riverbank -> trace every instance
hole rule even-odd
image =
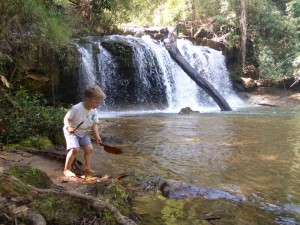
[[[296,91],[292,90],[285,90],[280,88],[268,87],[260,87],[255,90],[248,92],[239,92],[238,94],[243,100],[251,105],[256,106],[284,107],[295,107],[299,105],[300,105],[300,93]]]

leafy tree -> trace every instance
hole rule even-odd
[[[61,131],[61,117],[62,111],[49,106],[31,95],[24,87],[25,83],[24,78],[28,72],[34,70],[46,77],[47,79],[51,78],[58,67],[56,63],[58,54],[62,46],[69,42],[73,31],[73,23],[76,19],[70,17],[66,12],[64,7],[49,0],[8,0],[0,2],[0,71],[1,79],[11,86],[6,90],[0,87],[0,101],[1,105],[0,114],[0,122],[4,124],[7,128],[6,133],[1,132],[2,140],[6,143],[18,142],[25,137],[41,135],[49,137],[54,142],[58,142],[54,136],[58,130]]]
[[[246,15],[247,20],[244,26],[245,32],[247,35],[246,41],[253,46],[253,52],[251,52],[246,47],[246,53],[247,53],[244,65],[250,64],[254,64],[259,67],[261,77],[269,79],[278,79],[287,76],[293,76],[293,71],[292,62],[299,54],[299,34],[297,34],[297,25],[299,27],[299,14],[296,13],[299,6],[299,1],[284,1],[260,0],[253,0],[249,1],[241,0],[230,0],[226,1],[222,1],[220,9],[220,14],[215,16],[216,20],[220,24],[219,29],[229,33],[227,40],[228,40],[231,45],[243,46],[245,42],[245,36],[243,39],[243,32],[241,24],[242,20],[241,16],[243,11],[243,4],[247,8]]]
[[[42,137],[46,137],[50,139],[53,144],[64,144],[64,141],[62,137],[62,124],[63,118],[66,112],[66,109],[59,107],[56,108],[48,106],[45,101],[40,101],[37,97],[30,95],[26,89],[21,88],[17,91],[8,91],[0,86],[0,92],[1,96],[0,101],[1,106],[0,115],[0,122],[5,125],[6,129],[5,132],[0,131],[0,143],[10,144],[13,143],[18,143],[23,140],[28,140],[34,137],[39,139]]]
[[[72,27],[73,21],[70,16],[66,15],[63,7],[52,3],[46,0],[9,0],[0,2],[0,35],[1,39],[0,52],[0,72],[6,74],[10,74],[17,69],[16,74],[21,73],[31,67],[36,68],[42,62],[46,62],[48,63],[53,61],[48,59],[58,52],[61,47],[68,43],[73,32]]]
[[[260,75],[263,77],[273,79],[277,79],[286,75],[291,76],[293,75],[292,66],[292,60],[296,57],[299,40],[294,21],[285,11],[282,11],[271,1],[266,0],[259,3],[256,0],[249,8],[249,24],[248,29],[252,38],[260,70]]]

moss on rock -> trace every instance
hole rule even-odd
[[[81,201],[72,199],[67,197],[61,197],[54,194],[47,194],[43,195],[38,195],[33,204],[36,210],[42,215],[43,215],[46,220],[49,224],[58,225],[78,224],[82,224],[85,219],[86,221],[91,220],[94,218],[101,217],[96,212],[90,209],[88,205],[82,203]]]
[[[8,170],[10,174],[14,176],[19,179],[26,184],[32,185],[33,186],[37,188],[44,189],[48,189],[54,187],[54,185],[53,183],[46,173],[36,168],[34,168],[27,166],[13,166]]]

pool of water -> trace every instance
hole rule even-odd
[[[153,197],[141,196],[137,201],[137,207],[144,217],[140,224],[204,224],[209,221],[213,224],[300,224],[300,108],[244,108],[229,112],[204,113],[189,115],[181,115],[173,113],[149,113],[115,114],[109,117],[104,116],[101,120],[107,120],[116,124],[108,129],[104,134],[108,144],[123,148],[123,155],[114,155],[104,152],[102,148],[95,145],[92,162],[93,168],[104,174],[116,175],[122,173],[156,174],[165,178],[179,180],[203,187],[220,189],[244,198],[244,203],[235,203],[224,199],[212,200],[200,198],[177,200],[167,200],[157,192]]]

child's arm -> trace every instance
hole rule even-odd
[[[98,124],[96,123],[94,123],[92,127],[93,133],[97,143],[99,144],[102,143],[102,140],[99,134],[98,129]]]
[[[68,117],[66,115],[64,118],[64,124],[66,128],[66,130],[70,133],[74,133],[75,128],[71,126],[71,122],[70,119],[66,118]]]

